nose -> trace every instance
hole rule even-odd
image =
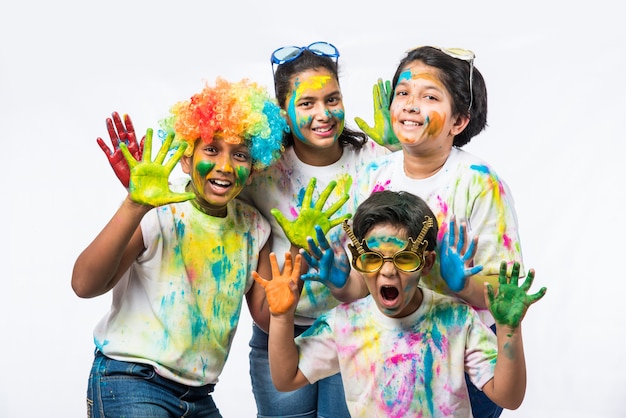
[[[406,101],[404,105],[404,110],[408,112],[413,112],[418,113],[420,112],[420,108],[417,104],[417,99],[413,96],[411,95]]]
[[[393,262],[393,258],[391,257],[384,257],[383,260],[383,264],[379,272],[381,274],[384,276],[389,277],[395,275],[397,271],[396,272],[396,267],[394,263]]]
[[[231,156],[228,154],[223,154],[217,159],[216,164],[216,170],[221,172],[228,173],[232,173],[233,171],[233,166]]]
[[[320,121],[326,121],[331,119],[332,118],[332,114],[328,108],[322,103],[320,103],[316,105],[315,110],[315,118]]]

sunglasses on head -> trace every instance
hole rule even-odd
[[[379,253],[368,248],[364,238],[360,243],[345,219],[342,226],[352,243],[347,245],[352,254],[352,265],[358,271],[364,273],[376,273],[381,269],[386,261],[392,261],[395,267],[402,272],[411,273],[422,269],[425,263],[425,250],[429,242],[424,239],[427,232],[433,225],[432,217],[426,216],[422,230],[419,235],[415,240],[409,237],[407,246],[402,250],[396,253],[391,257],[386,257]]]
[[[336,62],[337,62],[340,55],[338,49],[333,45],[327,42],[319,41],[304,47],[290,46],[286,46],[276,49],[271,56],[271,62],[273,66],[275,64],[280,65],[292,61],[299,57],[303,51],[307,50],[317,55],[323,56],[331,58]]]
[[[435,46],[428,46],[435,49],[436,49],[453,58],[468,62],[469,66],[469,83],[470,99],[470,103],[468,107],[468,113],[471,109],[473,104],[473,65],[475,57],[475,53],[471,50],[459,48],[443,48]],[[410,52],[421,47],[416,47],[406,52]]]

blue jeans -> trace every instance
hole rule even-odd
[[[472,411],[474,418],[496,418],[500,416],[503,410],[503,409],[492,401],[480,390],[471,383],[467,374],[465,374],[465,377],[468,389]],[[496,329],[495,324],[490,327],[494,333],[496,333]]]
[[[276,390],[271,380],[268,356],[268,335],[254,324],[250,344],[251,349],[249,357],[252,387],[257,407],[257,418],[264,418],[277,417],[286,418],[290,417],[307,418],[349,418],[342,382],[340,373],[291,392],[280,392]],[[295,336],[299,335],[309,327],[303,326],[295,326]]]
[[[190,387],[159,376],[151,365],[113,360],[96,351],[90,375],[87,394],[88,418],[119,417],[146,418],[192,417],[211,418],[222,418],[216,406],[211,395],[214,389],[214,384],[197,387]]]

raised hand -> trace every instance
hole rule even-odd
[[[173,156],[163,165],[164,160],[168,152],[174,137],[173,133],[168,135],[162,145],[154,161],[151,161],[153,130],[148,128],[145,138],[145,145],[141,161],[136,160],[129,150],[124,142],[119,143],[119,147],[130,169],[129,194],[132,201],[142,204],[155,207],[171,203],[186,201],[194,198],[195,194],[190,192],[178,193],[170,191],[168,180],[171,172],[180,159],[187,146],[186,142],[181,142]]]
[[[120,150],[119,144],[123,143],[127,145],[129,151],[136,160],[141,160],[143,145],[145,137],[141,139],[141,144],[137,143],[134,127],[129,115],[124,114],[124,123],[117,112],[112,112],[112,118],[106,118],[106,124],[113,149],[111,150],[99,136],[97,139],[97,143],[105,154],[116,175],[123,185],[127,188],[129,187],[130,174],[130,170],[127,162]]]
[[[299,215],[294,221],[290,221],[277,209],[272,209],[271,212],[285,233],[290,242],[300,248],[308,248],[308,242],[307,237],[312,236],[317,236],[315,229],[316,224],[320,226],[324,234],[334,227],[342,223],[344,219],[349,219],[352,214],[347,214],[335,219],[330,219],[345,203],[349,199],[349,195],[345,193],[340,200],[335,203],[327,210],[323,213],[323,208],[329,196],[338,183],[331,181],[322,193],[313,208],[311,207],[312,197],[316,182],[316,178],[311,178],[307,187]]]
[[[471,267],[476,251],[476,245],[477,239],[473,239],[467,247],[465,240],[467,233],[467,228],[465,223],[461,224],[460,228],[456,225],[456,221],[453,217],[449,223],[449,227],[439,245],[440,251],[440,272],[442,277],[450,289],[455,292],[459,292],[464,289],[468,278],[482,270],[483,266],[475,266]]]
[[[392,128],[392,124],[389,106],[390,107],[392,90],[390,81],[383,82],[382,78],[377,80],[379,81],[373,87],[374,117],[374,126],[370,127],[361,117],[355,117],[355,121],[358,127],[378,144],[387,148],[393,151],[401,149],[401,145]]]
[[[295,265],[292,265],[292,256],[288,251],[285,255],[285,260],[282,274],[280,271],[275,253],[270,253],[270,260],[272,275],[272,280],[267,280],[262,277],[255,271],[252,272],[253,279],[264,288],[270,313],[277,315],[283,314],[296,307],[298,298],[298,286],[297,281],[299,276],[301,264],[301,259],[300,255],[296,255],[295,260]]]
[[[489,309],[498,325],[506,325],[512,328],[517,328],[521,322],[529,306],[542,298],[545,294],[547,289],[543,287],[536,293],[532,295],[527,294],[533,282],[535,273],[533,269],[530,270],[526,279],[522,285],[518,287],[520,265],[516,261],[513,266],[510,281],[507,277],[507,263],[503,261],[500,266],[499,279],[499,289],[494,297],[494,291],[492,286],[486,283],[486,298]]]
[[[300,253],[305,259],[309,266],[317,270],[316,273],[310,272],[301,276],[301,279],[305,281],[309,280],[321,282],[328,287],[342,288],[346,283],[351,270],[348,258],[342,246],[338,245],[336,250],[331,247],[320,226],[315,226],[316,235],[319,246],[317,246],[312,238],[308,237],[308,252],[303,249]]]

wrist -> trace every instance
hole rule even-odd
[[[134,211],[146,213],[150,211],[153,207],[153,206],[146,205],[138,202],[134,201],[129,193],[126,197],[123,203],[126,206],[130,209]]]

